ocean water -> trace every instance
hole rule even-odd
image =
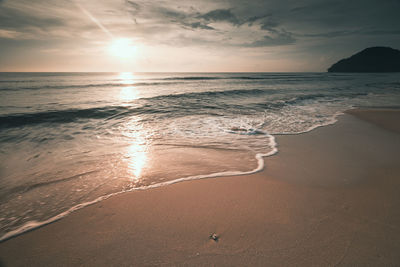
[[[279,148],[275,141],[274,135],[303,133],[318,127],[334,123],[337,116],[346,110],[355,107],[400,107],[400,74],[271,73],[0,73],[0,241],[14,235],[58,219],[79,208],[125,191],[144,190],[186,180],[252,173],[264,169],[263,157],[273,155]]]

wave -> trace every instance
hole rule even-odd
[[[252,75],[230,76],[223,75],[217,76],[182,76],[159,78],[149,79],[146,81],[135,82],[130,84],[122,82],[91,83],[63,84],[48,84],[55,81],[49,81],[46,83],[40,82],[43,84],[30,85],[39,81],[35,80],[0,80],[1,85],[0,90],[30,90],[53,89],[87,88],[112,87],[144,86],[150,86],[165,85],[178,84],[184,81],[196,81],[219,80],[241,80],[245,81],[256,80],[279,80],[283,79],[288,82],[300,81],[314,79],[321,79],[320,74],[311,75],[287,74],[261,74],[257,75]],[[59,80],[56,82],[68,82],[68,80]],[[13,84],[13,87],[7,86],[7,84]],[[115,81],[121,81],[121,79],[115,79]]]
[[[194,92],[178,94],[173,94],[156,96],[151,98],[144,98],[147,99],[170,99],[177,98],[175,99],[192,98],[201,99],[205,97],[227,96],[248,96],[252,95],[269,94],[268,90],[256,89],[239,89],[235,90],[228,90],[214,91]]]
[[[184,80],[182,81],[189,80],[187,81],[193,80],[197,81],[202,80],[264,80],[285,79],[296,79],[296,81],[314,79],[318,77],[319,78],[321,77],[319,76],[313,77],[305,76],[301,76],[293,74],[263,74],[265,75],[255,76],[186,76],[170,77],[160,79],[162,80]]]
[[[169,77],[161,79],[163,80],[196,80],[194,81],[201,80],[259,80],[274,79],[277,78],[273,76],[265,77],[259,76],[261,77],[247,76],[231,76],[227,77],[221,76],[220,77],[214,76],[185,76],[181,77]]]
[[[153,81],[157,80],[162,81],[179,81],[192,80],[196,81],[201,80],[264,80],[285,78],[294,77],[302,79],[311,78],[307,76],[291,75],[292,74],[286,75],[268,74],[270,75],[254,76],[181,76],[160,78],[148,79]],[[89,84],[83,84],[61,85],[50,85],[46,84],[22,88],[24,89],[28,89],[35,88],[33,89],[50,88],[67,88],[84,87],[107,86],[112,86],[125,85],[124,83],[120,83],[111,83]],[[26,84],[38,82],[38,80],[0,80],[0,84],[7,83],[13,83]],[[164,82],[138,82],[133,85],[157,85]],[[68,82],[68,80],[57,80],[57,82]],[[45,81],[41,80],[40,82],[55,82],[51,80]],[[121,81],[121,79],[114,79],[111,81]]]
[[[70,123],[82,119],[112,119],[124,117],[132,115],[149,114],[164,114],[174,112],[195,112],[204,109],[216,109],[221,108],[225,110],[226,106],[211,105],[207,99],[222,96],[228,96],[233,97],[264,94],[267,91],[256,89],[251,90],[239,90],[191,93],[165,95],[148,98],[137,99],[137,106],[110,106],[80,109],[51,110],[47,111],[33,113],[11,114],[0,116],[0,128],[10,128],[45,123]],[[204,100],[204,103],[200,103],[196,105],[191,105],[190,108],[184,108],[185,101],[189,99],[197,99]],[[176,106],[174,101],[183,101],[182,105]],[[199,109],[192,109],[195,107]]]
[[[214,91],[194,92],[178,94],[161,95],[149,98],[142,98],[145,99],[169,99],[178,98],[176,99],[191,98],[201,99],[204,97],[217,97],[222,96],[233,97],[269,95],[275,93],[275,89],[258,89],[242,89],[228,90]],[[325,93],[309,94],[305,94],[299,95],[286,101],[289,104],[293,104],[299,101],[309,100],[314,99],[325,97],[333,97],[337,98],[346,97],[355,97],[369,94],[366,92],[342,92],[338,91],[333,93],[329,91]],[[281,100],[277,100],[278,102]]]
[[[73,122],[79,119],[85,118],[86,119],[101,119],[109,117],[121,112],[126,111],[127,107],[123,107],[118,107],[97,108],[81,109],[73,109],[53,111],[49,111],[33,113],[17,114],[10,115],[4,116],[0,116],[0,128],[7,128],[18,127],[28,125],[44,123],[66,123]]]
[[[80,119],[109,119],[131,115],[163,113],[173,112],[175,109],[174,105],[169,105],[170,103],[164,100],[191,98],[201,99],[205,96],[232,95],[238,95],[257,94],[264,93],[264,90],[242,90],[222,91],[212,92],[190,93],[165,95],[148,98],[139,99],[136,101],[147,101],[144,105],[135,107],[129,106],[110,106],[81,109],[52,110],[40,112],[32,113],[12,114],[0,116],[0,128],[8,128],[45,123],[68,123],[76,121]],[[201,107],[206,108],[216,108],[205,104]]]
[[[160,79],[162,80],[215,80],[224,79],[224,77],[211,77],[205,76],[201,77],[195,76],[185,76],[183,77],[170,77]]]
[[[111,106],[81,109],[52,110],[48,111],[32,113],[13,114],[0,116],[0,129],[12,128],[45,123],[72,123],[84,119],[88,120],[93,119],[103,119],[107,120],[130,116],[132,115],[151,114],[166,114],[174,111],[174,107],[165,107],[161,105],[144,105],[139,107],[119,106]]]
[[[20,86],[16,88],[5,87],[1,88],[0,89],[1,90],[33,90],[54,89],[69,89],[73,88],[77,89],[82,88],[90,88],[111,87],[122,87],[143,86],[150,86],[167,85],[178,84],[175,82],[138,82],[136,83],[110,83],[88,84],[80,84],[58,85],[46,85],[24,86]]]
[[[37,82],[37,80],[0,80],[0,84],[3,83],[26,83]]]
[[[135,100],[135,106],[109,106],[79,109],[52,110],[33,113],[10,114],[0,116],[0,129],[11,128],[44,123],[69,123],[84,119],[105,119],[107,120],[121,118],[134,115],[153,114],[173,114],[176,116],[193,114],[208,113],[212,110],[228,110],[243,109],[243,106],[231,104],[227,104],[217,100],[229,98],[247,98],[251,96],[259,98],[270,94],[270,90],[252,89],[239,89],[234,90],[198,92],[164,95],[147,98],[142,98]],[[322,93],[300,95],[287,99],[280,99],[272,101],[265,100],[264,102],[260,103],[247,104],[250,109],[276,110],[288,106],[297,105],[307,101],[335,101],[342,98],[353,98],[367,94],[366,92],[350,93],[343,92],[331,95]]]

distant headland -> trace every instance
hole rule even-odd
[[[370,47],[348,58],[339,61],[331,66],[328,70],[328,72],[400,72],[400,50],[395,49],[388,47]]]

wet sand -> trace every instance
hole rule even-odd
[[[149,190],[122,194],[80,210],[59,221],[0,243],[0,264],[7,266],[65,266],[70,265],[105,266],[180,265],[260,265],[265,266],[300,265],[307,266],[356,265],[391,266],[400,264],[400,144],[400,135],[395,129],[400,123],[400,112],[395,110],[359,110],[339,117],[339,122],[333,125],[319,128],[305,134],[278,136],[279,154],[265,159],[266,168],[262,172],[252,175],[191,181]],[[217,242],[208,237],[215,232],[219,238]]]

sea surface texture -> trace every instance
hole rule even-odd
[[[309,131],[317,127],[334,123],[337,116],[346,110],[355,107],[388,107],[395,108],[400,106],[400,74],[269,73],[0,73],[0,240],[58,219],[79,208],[118,193],[133,190],[143,190],[186,180],[250,173],[261,170],[264,166],[263,157],[275,154],[279,146],[275,143],[274,134],[297,134]]]

